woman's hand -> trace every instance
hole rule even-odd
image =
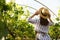
[[[44,9],[43,7],[41,8],[35,12],[35,16],[36,15],[40,14],[41,10]]]
[[[35,13],[35,15],[38,15],[39,13],[38,9]]]
[[[30,18],[34,17],[34,16],[39,14],[39,11],[37,11],[31,16],[30,17]]]

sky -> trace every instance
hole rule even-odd
[[[42,3],[52,10],[56,15],[58,14],[58,10],[60,6],[60,0],[37,0]],[[14,1],[18,4],[30,6],[38,10],[39,8],[44,7],[42,5],[33,0],[16,0]],[[36,10],[29,8],[28,8],[31,13],[34,13]],[[8,2],[9,0],[6,1]]]
[[[38,0],[39,1],[48,7],[57,15],[58,13],[58,8],[60,4],[60,1],[59,3],[60,0]],[[18,4],[27,5],[32,7],[38,10],[41,6],[42,8],[42,5],[38,3],[33,0],[16,0],[15,2]],[[30,12],[34,13],[36,10],[30,9],[29,8]]]
[[[37,0],[42,3],[52,10],[54,13],[55,14],[52,13],[50,11],[52,21],[55,22],[56,22],[55,17],[57,16],[54,16],[54,14],[57,15],[58,17],[58,12],[60,5],[60,0]],[[38,10],[39,8],[44,7],[42,5],[33,0],[16,0],[15,2],[18,4],[27,5],[32,7]],[[36,10],[34,10],[30,8],[28,8],[32,15],[33,14],[34,14]],[[34,17],[37,18],[39,17]]]
[[[57,16],[53,16],[55,15],[53,14],[58,15],[58,11],[60,7],[60,0],[37,0],[42,3],[52,10],[54,13],[55,14],[50,13],[52,14],[52,18]],[[33,0],[15,0],[15,3],[20,4],[18,5],[22,4],[20,5],[25,5],[30,6],[38,10],[39,8],[44,7],[42,5]],[[33,9],[28,7],[28,9],[31,13],[32,15],[36,10]],[[7,1],[8,3],[8,0]]]

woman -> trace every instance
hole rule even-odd
[[[51,17],[49,13],[48,9],[47,9],[43,7],[41,8],[37,11],[34,13],[36,14],[34,14],[28,18],[28,21],[31,23],[35,24],[36,37],[36,40],[50,40],[50,36],[48,34],[48,30],[49,26],[53,24],[53,23],[50,17]],[[32,18],[36,15],[39,15],[39,19],[34,19]]]

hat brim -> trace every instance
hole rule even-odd
[[[48,15],[45,16],[40,13],[40,17],[44,18],[45,19],[49,18],[48,17]]]

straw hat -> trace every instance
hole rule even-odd
[[[44,8],[41,8],[40,11],[40,16],[44,18],[46,18],[50,17],[50,15],[48,9]]]

